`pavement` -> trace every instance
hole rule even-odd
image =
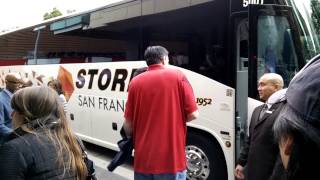
[[[104,169],[96,166],[96,176],[98,180],[130,180],[130,179],[117,174],[112,172],[107,171],[106,168]]]
[[[134,174],[132,164],[133,164],[133,160],[132,159],[128,160],[128,162],[122,165],[117,167],[113,172],[108,172],[107,167],[110,162],[117,152],[98,146],[89,143],[85,143],[85,147],[86,147],[89,159],[90,159],[94,162],[96,171],[96,176],[98,180],[133,180],[134,178]]]

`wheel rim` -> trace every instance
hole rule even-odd
[[[199,148],[195,146],[190,145],[186,147],[187,167],[187,175],[188,179],[193,180],[206,180],[208,177],[210,173],[209,162],[208,158],[204,152]]]

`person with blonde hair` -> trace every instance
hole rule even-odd
[[[13,111],[12,115],[14,131],[0,148],[0,174],[1,180],[6,180],[35,179],[39,180],[58,179],[71,179],[82,180],[86,179],[87,173],[87,168],[82,156],[82,151],[74,134],[68,124],[64,111],[57,94],[54,90],[44,86],[38,86],[36,87],[27,87],[20,90],[15,93],[12,98],[11,104]]]
[[[62,86],[59,80],[55,79],[54,79],[50,81],[49,81],[47,85],[49,85],[47,86],[53,89],[58,93],[60,101],[63,105],[65,113],[66,111],[67,113],[67,103],[66,99],[64,95],[64,90],[63,92]]]

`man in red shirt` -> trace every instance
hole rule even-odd
[[[198,117],[198,112],[192,88],[184,74],[179,70],[165,67],[169,63],[168,52],[164,47],[158,46],[151,46],[146,49],[145,56],[148,67],[147,71],[133,78],[130,84],[124,117],[125,117],[124,128],[128,136],[132,136],[134,144],[135,156],[134,162],[135,180],[162,179],[171,180],[182,180],[186,179],[186,158],[185,154],[186,132],[186,123]]]

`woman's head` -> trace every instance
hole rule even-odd
[[[280,154],[284,165],[288,172],[289,179],[298,179],[304,177],[303,179],[309,179],[305,176],[315,175],[316,171],[313,164],[320,161],[320,98],[320,60],[316,59],[315,61],[311,61],[304,70],[298,73],[290,83],[286,93],[286,103],[273,127],[276,139],[278,141],[280,149]],[[320,179],[319,175],[316,176]]]
[[[13,122],[15,126],[18,126],[27,123],[32,123],[36,120],[39,125],[43,125],[50,122],[59,120],[63,115],[63,110],[59,102],[57,93],[53,90],[47,87],[43,86],[38,86],[36,87],[27,87],[16,92],[13,97],[11,103],[12,107],[14,111],[13,116]]]
[[[72,170],[76,175],[78,180],[80,179],[84,179],[87,173],[85,165],[82,156],[82,152],[69,125],[63,110],[63,105],[59,101],[59,96],[53,89],[43,86],[38,86],[36,87],[27,87],[16,92],[13,97],[11,103],[13,110],[13,121],[15,128],[20,127],[29,132],[36,134],[41,133],[46,136],[55,145],[57,152],[57,159],[65,170]]]
[[[279,145],[281,159],[286,170],[288,180],[305,179],[310,179],[310,177],[316,178],[313,176],[319,177],[315,168],[314,163],[320,161],[320,136],[319,129],[313,125],[305,121],[302,116],[297,113],[286,104],[279,117],[275,122],[273,127],[275,138]]]
[[[279,115],[278,119],[275,122],[273,128],[276,141],[279,143],[280,153],[284,166],[287,170],[290,157],[292,154],[292,149],[299,144],[303,143],[303,144],[307,143],[314,146],[314,145],[318,144],[320,149],[320,138],[319,129],[310,124],[303,119],[303,117],[296,112],[287,104],[286,104]],[[306,145],[305,148],[309,148]]]

